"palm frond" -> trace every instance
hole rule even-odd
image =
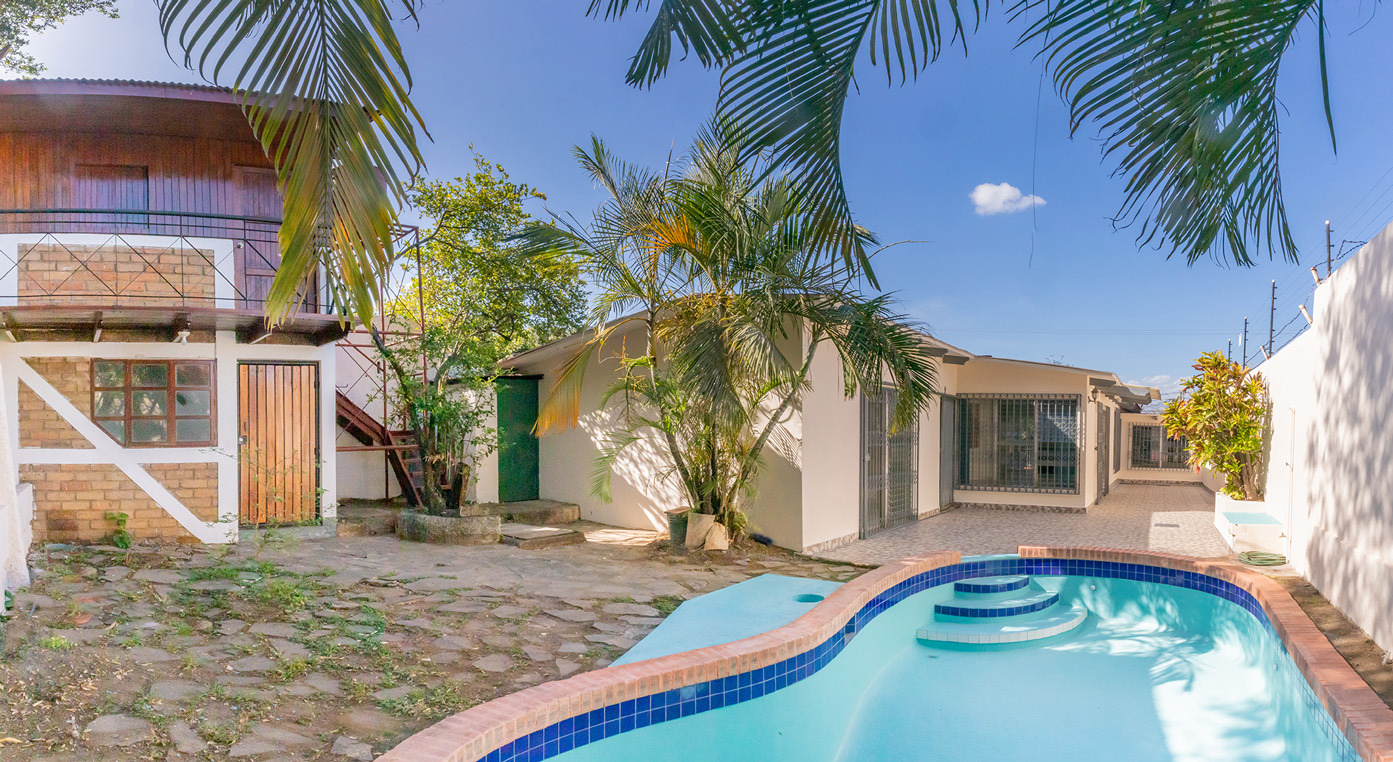
[[[279,322],[298,308],[322,264],[340,310],[350,310],[365,324],[374,315],[376,286],[393,263],[392,231],[404,181],[414,176],[423,164],[416,133],[426,125],[410,100],[410,70],[395,32],[386,0],[318,0],[314,2],[271,2],[267,0],[158,0],[161,30],[167,42],[182,51],[184,64],[213,82],[229,85],[239,92],[254,133],[276,167],[285,205],[280,235],[282,258],[266,304],[268,322]],[[407,15],[414,18],[418,0],[398,0]]]
[[[1122,0],[1022,0],[1014,13],[1041,12],[1022,37],[1022,44],[1037,45],[1071,111],[1072,130],[1095,124],[1104,142],[1104,155],[1116,160],[1116,173],[1126,178],[1126,196],[1116,218],[1120,225],[1138,224],[1138,242],[1166,249],[1192,263],[1206,254],[1247,266],[1261,252],[1295,261],[1296,251],[1283,202],[1279,165],[1277,74],[1282,58],[1302,24],[1317,13],[1311,0],[1235,0],[1219,3],[1190,0],[1162,3],[1138,3]],[[1313,23],[1321,42],[1324,86],[1324,25]],[[1326,86],[1327,121],[1334,132]]]

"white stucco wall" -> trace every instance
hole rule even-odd
[[[353,333],[334,346],[337,383],[335,388],[379,421],[390,419],[389,401],[384,394],[381,375],[372,358],[376,356],[376,350],[366,346],[371,341],[365,334]],[[339,467],[337,477],[340,495],[345,498],[377,500],[399,496],[402,489],[387,463],[385,452],[380,451],[338,452]],[[337,446],[352,448],[362,446],[359,442],[336,427]]]
[[[802,399],[803,445],[801,481],[802,497],[802,530],[797,549],[840,543],[859,533],[860,489],[860,400],[856,397],[846,399],[839,357],[825,346],[814,357],[811,372],[812,389]]]
[[[1259,367],[1268,382],[1272,414],[1266,489],[1269,512],[1280,518],[1289,513],[1289,556],[1296,569],[1385,649],[1393,650],[1393,270],[1393,232],[1385,229],[1316,290],[1313,328]]]

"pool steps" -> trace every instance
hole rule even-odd
[[[934,606],[934,621],[917,631],[917,639],[926,644],[972,644],[985,645],[1019,643],[1052,637],[1076,629],[1087,617],[1086,608],[1061,605],[1058,593],[1041,589],[1025,574],[974,578],[955,582],[954,598]]]

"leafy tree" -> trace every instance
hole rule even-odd
[[[808,388],[813,355],[822,347],[840,357],[845,394],[878,393],[884,378],[900,389],[893,417],[896,426],[905,424],[932,402],[936,369],[920,336],[892,311],[890,297],[863,295],[853,272],[818,260],[819,210],[783,176],[767,176],[767,167],[740,150],[740,135],[718,126],[702,133],[684,163],[658,174],[617,160],[599,139],[574,151],[583,169],[610,194],[587,229],[558,218],[553,226],[532,226],[525,235],[529,254],[579,258],[596,292],[589,317],[591,337],[562,367],[542,407],[538,428],[544,433],[574,426],[579,416],[581,383],[589,361],[614,343],[616,332],[639,328],[643,345],[620,348],[621,374],[600,401],[618,412],[620,428],[612,433],[597,464],[594,492],[607,498],[609,474],[617,457],[636,442],[657,442],[693,509],[716,517],[734,533],[739,533],[765,448],[777,437],[788,412]],[[856,231],[865,246],[875,243],[871,233]]]
[[[118,18],[116,0],[6,0],[0,3],[0,70],[7,70],[23,76],[38,76],[45,70],[44,66],[25,51],[32,35],[54,28],[67,19],[89,12],[95,12],[113,18]]]
[[[399,315],[419,312],[416,302],[417,280],[424,295],[426,324],[447,330],[491,358],[489,365],[510,355],[575,332],[582,326],[586,295],[575,263],[559,259],[547,262],[518,256],[517,236],[533,219],[524,206],[530,201],[545,201],[545,196],[529,185],[512,181],[504,168],[476,154],[474,173],[449,181],[433,180],[420,183],[407,191],[410,205],[428,221],[421,242],[420,271],[410,259],[403,263],[410,278],[394,310]]]
[[[1189,443],[1191,465],[1197,468],[1208,467],[1225,478],[1224,493],[1238,500],[1261,500],[1263,485],[1259,482],[1264,424],[1268,410],[1265,387],[1261,374],[1229,359],[1221,351],[1203,354],[1194,366],[1197,374],[1183,382],[1180,396],[1167,404],[1162,417],[1169,437],[1187,437]]]
[[[475,173],[449,181],[425,181],[407,190],[412,206],[428,221],[421,243],[420,266],[407,261],[407,280],[392,309],[397,326],[412,329],[404,335],[383,335],[374,328],[374,339],[394,375],[396,405],[415,433],[425,472],[425,504],[430,513],[457,513],[479,465],[496,447],[496,432],[486,425],[494,406],[493,380],[502,358],[575,331],[581,328],[585,294],[577,265],[563,257],[544,260],[519,256],[516,237],[532,220],[525,202],[545,197],[530,186],[512,181],[502,166],[475,155]]]
[[[1006,15],[1024,24],[1020,44],[1036,49],[1070,108],[1072,130],[1096,124],[1107,156],[1126,182],[1126,195],[1115,219],[1121,225],[1138,225],[1138,242],[1179,253],[1191,263],[1208,253],[1247,266],[1262,250],[1294,261],[1296,252],[1284,208],[1279,169],[1277,74],[1283,57],[1303,27],[1317,39],[1325,115],[1335,144],[1325,56],[1326,29],[1323,0],[1240,0],[1145,3],[1132,0],[1013,0]],[[718,114],[749,126],[756,138],[748,150],[766,151],[845,227],[850,219],[839,165],[841,122],[857,59],[865,52],[873,65],[884,65],[887,81],[915,79],[950,45],[961,44],[985,16],[988,3],[974,0],[664,0],[631,65],[626,79],[635,86],[649,86],[664,76],[677,50],[723,72]],[[649,2],[591,0],[588,13],[610,19],[651,7]]]

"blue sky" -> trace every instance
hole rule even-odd
[[[1270,280],[1279,280],[1277,327],[1290,322],[1301,302],[1309,304],[1309,265],[1324,261],[1324,220],[1335,224],[1335,241],[1366,238],[1393,218],[1393,144],[1387,137],[1390,109],[1367,73],[1393,70],[1389,13],[1373,16],[1372,2],[1331,4],[1329,54],[1340,155],[1332,155],[1320,103],[1315,36],[1308,26],[1284,63],[1280,92],[1284,106],[1282,171],[1288,211],[1305,264],[1268,263],[1246,270],[1205,260],[1192,267],[1135,245],[1133,232],[1114,230],[1109,219],[1122,199],[1121,182],[1110,177],[1092,133],[1068,134],[1066,112],[1029,51],[1017,49],[1006,15],[996,12],[969,41],[968,56],[953,51],[909,85],[886,87],[883,68],[859,67],[860,92],[847,104],[843,162],[855,212],[884,242],[909,241],[876,257],[881,284],[897,292],[904,309],[944,339],[975,352],[1114,370],[1127,380],[1160,384],[1187,374],[1192,357],[1238,336],[1245,316],[1252,318],[1251,351],[1266,340]],[[642,13],[620,24],[585,19],[586,0],[430,1],[422,11],[422,26],[401,29],[416,79],[415,98],[435,139],[426,149],[429,175],[451,177],[471,170],[470,146],[548,195],[548,208],[585,218],[600,197],[575,168],[569,148],[596,132],[626,159],[657,164],[684,145],[714,104],[717,77],[686,60],[652,90],[638,91],[623,84],[627,61],[648,26]],[[82,18],[42,36],[32,49],[54,76],[199,81],[165,56],[150,2],[122,1],[122,19]],[[978,185],[1007,183],[1045,202],[1014,213],[978,215],[969,196]]]

